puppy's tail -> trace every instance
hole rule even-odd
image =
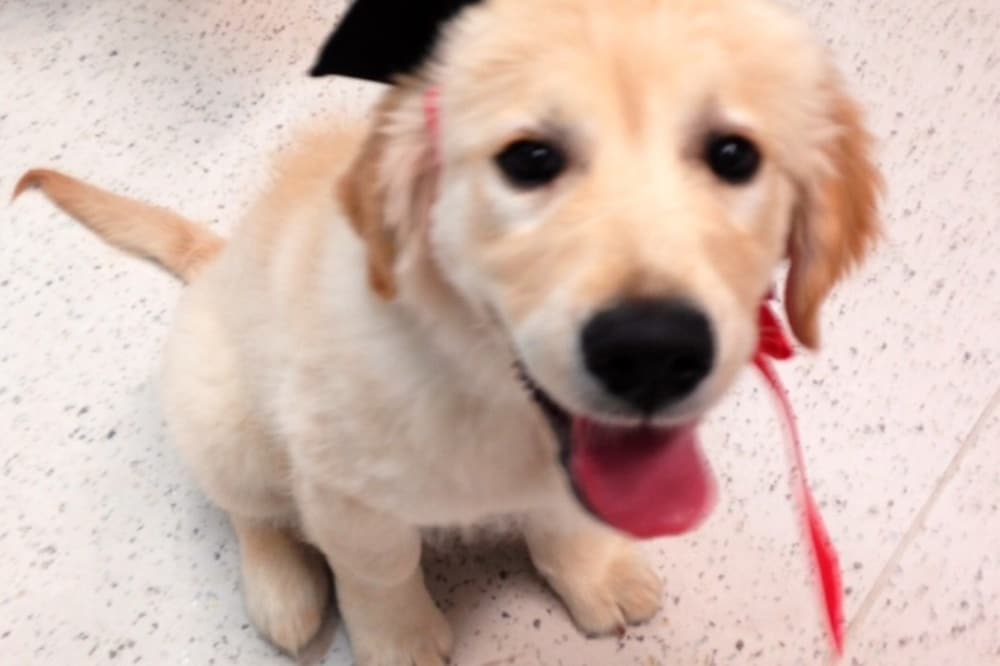
[[[196,273],[218,255],[224,247],[225,241],[206,227],[192,222],[173,212],[108,192],[56,171],[37,168],[24,174],[15,187],[12,200],[28,189],[39,188],[53,203],[111,245],[127,252],[153,261],[185,282],[190,281]]]

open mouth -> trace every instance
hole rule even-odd
[[[561,406],[533,380],[519,362],[517,369],[520,379],[546,418],[559,443],[561,460],[568,473],[577,496],[587,509],[604,522],[635,537],[646,538],[681,534],[695,529],[710,514],[716,499],[716,482],[697,438],[697,423],[667,427],[644,424],[629,426],[606,424],[585,415],[574,414]]]

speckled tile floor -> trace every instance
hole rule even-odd
[[[794,1],[835,49],[855,88],[870,108],[890,186],[887,245],[829,306],[825,354],[785,370],[800,411],[814,484],[845,565],[850,636],[848,664],[887,665],[1000,664],[1000,300],[998,211],[1000,207],[1000,6],[993,0]],[[178,287],[158,271],[108,250],[34,196],[0,212],[0,664],[286,664],[247,624],[237,588],[237,556],[226,522],[202,497],[164,439],[153,379]],[[123,1],[10,0],[0,5],[0,186],[10,188],[26,166],[54,165],[127,193],[170,205],[226,228],[247,205],[267,166],[263,156],[283,140],[290,125],[323,110],[363,114],[375,91],[356,83],[308,80],[303,73],[343,2],[171,0]],[[559,606],[532,575],[519,546],[447,550],[429,558],[434,591],[456,626],[458,664],[762,664],[774,666],[827,663],[824,639],[789,503],[780,430],[754,378],[747,376],[704,433],[724,484],[720,510],[697,535],[649,545],[668,583],[666,611],[658,620],[618,640],[586,641],[575,632]],[[338,632],[324,664],[348,664],[346,639]]]

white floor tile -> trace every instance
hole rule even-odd
[[[884,586],[873,599],[871,610],[854,634],[847,664],[872,664],[958,666],[1000,664],[1000,501],[997,491],[1000,486],[1000,404],[999,400],[967,451],[896,566],[891,567]]]

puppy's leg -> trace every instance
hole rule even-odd
[[[166,354],[163,401],[172,438],[205,493],[214,503],[229,514],[240,543],[243,578],[243,591],[249,615],[258,629],[280,648],[295,655],[318,633],[331,599],[330,579],[320,556],[298,541],[294,533],[279,527],[295,525],[296,513],[289,477],[287,456],[258,416],[259,408],[247,398],[247,385],[233,344],[206,303],[206,295],[195,286],[185,295]]]
[[[303,493],[301,500],[304,523],[310,539],[320,547],[334,571],[340,612],[350,638],[356,662],[362,666],[441,666],[450,651],[452,639],[447,620],[436,606],[425,586],[420,564],[421,538],[417,529],[334,492],[313,488]]]
[[[331,583],[321,554],[295,538],[293,533],[257,520],[231,516],[231,521],[240,543],[244,598],[248,613],[255,626],[276,645],[294,656],[316,635],[324,620],[331,596]]]
[[[579,515],[569,518],[563,513],[540,512],[527,516],[524,532],[533,562],[538,570],[561,597],[579,627],[589,634],[603,634],[623,631],[626,625],[643,622],[653,617],[661,607],[662,583],[638,548],[636,544]]]

